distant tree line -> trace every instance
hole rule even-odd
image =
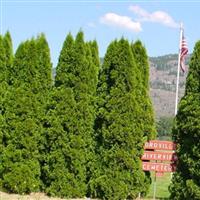
[[[169,54],[167,55],[155,57],[151,57],[149,58],[150,62],[154,64],[155,68],[160,71],[165,71],[172,70],[173,70],[173,69],[174,67],[177,68],[178,62],[178,54]],[[191,57],[190,53],[189,55],[187,55],[186,59],[185,64],[188,65]],[[172,75],[173,73],[173,71],[172,71]],[[181,75],[183,75],[182,72]]]
[[[149,67],[147,53],[141,42],[129,43],[126,39],[114,40],[108,47],[102,66],[100,68],[100,60],[98,52],[98,46],[96,41],[84,41],[84,33],[80,31],[75,38],[69,33],[63,44],[56,69],[55,80],[52,75],[52,66],[48,44],[44,34],[21,43],[14,54],[10,33],[0,36],[0,171],[0,188],[4,191],[22,194],[41,191],[53,196],[73,198],[74,197],[92,197],[117,200],[137,197],[139,193],[146,195],[151,182],[150,174],[142,171],[141,157],[144,144],[147,140],[155,138],[156,134],[153,109],[149,94]]]
[[[167,117],[163,116],[165,117],[161,117],[156,121],[156,125],[157,133],[158,133],[157,137],[161,139],[163,138],[167,138],[171,140],[172,138],[172,130],[174,119],[173,117]]]

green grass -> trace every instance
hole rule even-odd
[[[164,176],[160,177],[156,177],[156,199],[168,199],[170,194],[169,195],[168,186],[170,185],[171,179],[171,173],[165,173]],[[154,174],[156,173],[152,172],[152,182],[149,193],[146,198],[152,199],[153,197],[154,178]]]

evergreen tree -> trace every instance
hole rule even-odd
[[[175,123],[173,131],[173,136],[174,140],[177,144],[177,153],[178,157],[177,170],[173,175],[172,184],[170,185],[171,199],[179,200],[184,199],[200,199],[200,162],[199,164],[200,156],[200,144],[199,140],[200,134],[200,126],[199,128],[200,120],[200,41],[198,41],[195,46],[189,66],[189,72],[187,78],[186,85],[186,89],[184,97],[180,101],[177,115],[175,119]]]
[[[34,47],[35,43],[33,40],[21,44],[16,53],[13,68],[16,74],[12,78],[14,85],[10,90],[10,94],[8,97],[7,102],[5,106],[6,110],[5,111],[7,137],[7,143],[4,149],[2,159],[3,167],[3,175],[2,184],[4,188],[11,192],[24,193],[34,191],[39,189],[39,182],[40,168],[38,160],[38,141],[40,129],[38,125],[39,123],[36,119],[39,112],[37,103],[36,99],[28,85],[29,82],[25,80],[31,80],[31,75],[28,71],[32,71],[31,68],[35,66],[36,61],[34,55],[32,58],[32,52],[35,53],[35,49],[30,47]]]
[[[138,82],[137,93],[138,101],[142,109],[142,113],[140,114],[144,117],[142,117],[142,122],[144,130],[144,135],[146,135],[148,140],[153,139],[155,138],[156,134],[155,122],[154,117],[153,107],[150,96],[149,79],[149,68],[148,57],[146,51],[141,42],[142,41],[136,41],[135,43],[131,45],[132,49],[133,55],[135,59],[137,67],[137,77]]]
[[[1,73],[0,78],[0,125],[0,159],[2,162],[2,153],[7,142],[6,137],[8,133],[5,127],[6,127],[6,122],[5,113],[6,107],[5,109],[5,104],[8,98],[10,90],[8,83],[9,83],[9,72],[12,65],[12,60],[13,56],[12,49],[12,41],[9,32],[8,32],[3,36],[5,37],[0,36],[0,69]],[[3,177],[3,166],[1,161],[0,163],[0,179],[4,178]],[[2,183],[0,180],[0,187],[2,187]]]
[[[64,42],[63,47],[60,54],[59,61],[56,71],[55,83],[55,87],[52,91],[50,97],[49,105],[47,107],[48,126],[47,131],[47,145],[46,149],[48,149],[47,164],[45,168],[46,178],[45,182],[46,186],[46,192],[53,196],[60,196],[62,197],[67,196],[69,197],[84,196],[86,188],[84,181],[85,181],[85,171],[83,159],[86,159],[81,155],[83,154],[82,149],[84,141],[81,138],[77,129],[78,124],[77,117],[76,102],[74,98],[73,89],[70,89],[75,87],[76,83],[77,82],[72,79],[76,78],[74,63],[75,63],[74,48],[74,42],[73,38],[71,34],[69,34]]]
[[[10,89],[10,94],[5,104],[5,108],[6,108],[4,116],[5,116],[6,124],[5,128],[7,133],[6,138],[6,144],[2,153],[3,176],[2,183],[3,188],[10,192],[21,193],[28,193],[34,191],[38,191],[40,184],[40,166],[38,160],[39,156],[38,151],[38,145],[40,137],[41,129],[40,122],[37,118],[40,112],[40,108],[36,97],[32,92],[28,91],[26,87],[21,86],[21,87],[14,88],[14,87]]]
[[[16,52],[12,68],[10,93],[7,97],[5,104],[5,109],[4,114],[6,123],[5,127],[6,133],[6,143],[2,155],[2,171],[3,177],[1,183],[4,189],[10,192],[23,193],[27,193],[35,191],[39,191],[41,184],[40,178],[41,174],[40,164],[43,156],[41,154],[43,146],[44,138],[43,120],[45,115],[44,104],[46,100],[47,90],[51,85],[51,78],[47,75],[51,74],[51,65],[48,46],[43,35],[37,39],[32,39],[20,44]],[[42,81],[41,78],[45,78],[49,80]]]
[[[47,142],[45,147],[46,153],[46,164],[43,168],[44,173],[43,176],[43,180],[45,184],[47,194],[54,196],[58,196],[62,197],[67,196],[73,197],[78,196],[84,196],[85,192],[85,184],[83,184],[82,177],[84,173],[84,165],[81,171],[80,165],[80,161],[84,159],[80,150],[83,142],[82,139],[74,134],[77,130],[77,124],[73,121],[77,118],[76,113],[76,103],[74,99],[72,90],[64,86],[60,86],[53,89],[50,94],[50,98],[47,107],[47,122],[46,126],[47,136]]]
[[[0,73],[1,71],[0,76],[0,125],[0,160],[2,160],[2,154],[4,147],[5,144],[4,140],[5,134],[4,130],[5,120],[4,115],[5,109],[4,107],[5,97],[7,93],[6,74],[7,69],[6,68],[6,55],[3,40],[2,36],[0,34]],[[3,174],[3,167],[1,161],[0,163],[0,180],[2,179]],[[0,183],[0,189],[2,186],[1,180]]]
[[[100,70],[98,70],[100,67],[100,60],[99,56],[98,45],[96,40],[95,40],[91,42],[89,42],[89,44],[90,48],[92,57],[92,60],[98,71]]]
[[[28,40],[20,44],[16,52],[15,57],[14,63],[12,69],[11,76],[12,84],[14,87],[18,87],[22,85],[22,84],[29,88],[37,90],[37,81],[38,73],[37,66],[38,68],[37,61],[37,50],[36,43],[34,39],[30,39],[32,40]]]
[[[97,143],[99,157],[98,162],[99,167],[97,168],[93,178],[90,183],[91,190],[94,196],[104,199],[117,199],[136,198],[139,192],[143,190],[144,174],[142,171],[140,158],[142,154],[143,144],[143,137],[142,126],[135,122],[141,110],[136,100],[135,92],[136,82],[136,77],[135,73],[137,69],[128,41],[122,39],[119,41],[115,41],[110,44],[107,51],[102,68],[98,90],[98,94],[99,98],[98,103],[99,108],[98,111],[98,116],[96,121]]]
[[[5,49],[6,59],[6,68],[7,68],[6,73],[7,75],[6,80],[9,84],[10,82],[10,72],[13,62],[13,48],[11,36],[9,32],[6,32],[6,33],[3,39],[3,44]]]
[[[39,85],[38,84],[38,89],[40,89],[40,92],[48,92],[49,88],[51,88],[53,84],[52,73],[52,66],[50,54],[50,50],[48,44],[48,43],[44,34],[41,34],[37,37],[36,42],[37,54],[38,68],[37,68],[39,76],[37,81]]]
[[[5,49],[3,37],[0,35],[0,73],[1,71],[0,76],[0,83],[3,83],[1,82],[6,81],[7,75],[6,60],[6,51]]]
[[[63,85],[64,86],[73,88],[76,83],[75,69],[76,71],[74,64],[75,60],[74,55],[74,40],[71,34],[72,33],[69,33],[64,42],[62,49],[60,53],[58,65],[56,69],[55,86],[58,87]]]
[[[44,34],[40,34],[37,38],[36,40],[37,60],[37,68],[38,72],[37,83],[37,93],[34,94],[39,98],[37,98],[40,103],[40,114],[38,114],[38,120],[40,120],[42,126],[42,130],[40,136],[40,140],[38,145],[39,153],[39,157],[41,172],[41,176],[40,178],[43,184],[42,189],[43,190],[45,190],[45,182],[46,178],[45,175],[44,170],[46,166],[46,157],[48,150],[46,149],[47,139],[47,132],[46,130],[48,126],[48,121],[46,113],[47,113],[47,107],[50,100],[50,93],[52,89],[53,85],[52,72],[52,65],[50,55],[50,51],[47,40],[46,39]]]
[[[95,113],[94,105],[97,80],[97,74],[98,70],[96,65],[92,61],[92,55],[91,50],[88,44],[84,42],[83,33],[79,31],[74,42],[74,40],[70,33],[64,43],[60,54],[59,61],[56,71],[55,84],[55,89],[53,90],[48,113],[49,122],[48,135],[48,144],[55,143],[56,147],[54,148],[49,145],[48,166],[46,167],[47,179],[47,192],[52,195],[71,197],[83,197],[86,195],[87,187],[87,181],[89,180],[88,165],[91,162],[93,155],[94,142],[92,137]]]
[[[149,88],[149,67],[148,58],[145,47],[142,45],[141,41],[138,40],[133,44],[131,46],[134,58],[135,58],[137,69],[136,75],[137,79],[137,86],[135,89],[137,102],[138,102],[141,109],[140,118],[138,115],[138,123],[142,124],[143,128],[143,133],[147,138],[147,140],[154,139],[156,134],[156,131],[154,117],[153,107],[149,93],[150,93]],[[143,191],[142,192],[144,196],[147,192],[150,186],[151,182],[151,176],[150,172],[145,172],[146,177],[145,180],[145,186]]]

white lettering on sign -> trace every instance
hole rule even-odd
[[[176,169],[175,165],[171,164],[161,163],[145,162],[143,162],[142,165],[144,171],[149,171],[164,172],[174,172]]]
[[[150,141],[145,143],[145,149],[149,149],[160,150],[175,150],[176,148],[176,144],[174,142],[166,141],[152,140]]]
[[[152,160],[167,161],[175,161],[177,160],[177,156],[176,153],[172,152],[159,152],[145,151],[142,157],[142,160]]]

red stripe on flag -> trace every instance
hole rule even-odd
[[[188,49],[186,41],[184,37],[184,36],[183,34],[181,43],[180,58],[180,65],[183,72],[185,72],[185,66],[184,61],[185,63],[185,58],[188,52]]]

